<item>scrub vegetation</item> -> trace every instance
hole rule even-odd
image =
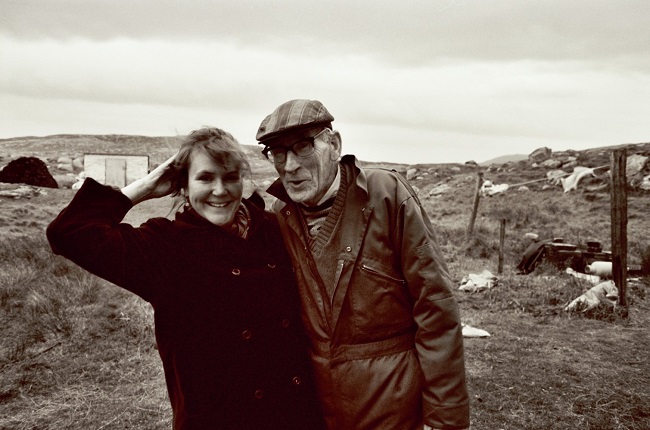
[[[491,338],[465,338],[467,373],[470,393],[472,430],[537,430],[541,429],[640,430],[650,428],[650,236],[650,193],[630,189],[628,196],[628,264],[638,269],[630,278],[627,291],[628,311],[599,309],[586,314],[565,313],[564,307],[592,285],[545,262],[529,275],[516,275],[516,267],[528,243],[523,234],[536,233],[542,238],[562,237],[565,242],[583,246],[589,241],[600,241],[606,251],[611,247],[609,189],[603,187],[605,171],[568,194],[559,185],[543,189],[544,169],[532,169],[525,161],[487,168],[470,165],[384,165],[397,170],[418,169],[411,180],[435,227],[456,288],[463,277],[489,270],[499,278],[495,287],[475,294],[455,290],[464,323],[490,332]],[[46,226],[75,193],[68,189],[47,189],[47,194],[25,199],[0,198],[0,429],[170,429],[171,414],[153,331],[153,314],[149,304],[90,274],[51,252],[43,233]],[[514,187],[503,193],[480,200],[473,235],[466,237],[479,169],[494,183],[520,184],[529,181],[527,192]],[[152,216],[167,216],[174,205],[171,197],[138,205],[126,218],[135,225]],[[256,158],[252,164],[255,185],[264,188],[273,177],[272,165]],[[506,220],[502,274],[497,274],[500,227],[502,219]],[[602,158],[590,163],[589,153],[580,153],[581,166],[604,165]],[[448,186],[446,194],[430,193],[441,184]],[[155,163],[164,160],[170,149],[166,145]],[[68,142],[56,151],[76,151]],[[9,152],[0,143],[0,154]],[[23,150],[39,155],[32,147]]]

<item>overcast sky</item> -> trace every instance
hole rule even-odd
[[[0,138],[71,133],[98,134],[181,135],[207,124],[228,130],[243,144],[255,144],[255,133],[262,119],[281,103],[294,98],[320,99],[335,117],[334,127],[341,132],[345,153],[353,153],[363,160],[420,163],[483,161],[506,154],[528,154],[543,145],[557,151],[650,141],[650,0],[420,0],[416,1],[344,0],[328,1],[280,0],[0,0]]]

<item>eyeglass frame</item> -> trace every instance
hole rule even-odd
[[[265,156],[268,161],[276,165],[285,163],[287,159],[287,155],[290,150],[296,157],[302,158],[306,158],[314,154],[315,148],[315,140],[320,137],[323,133],[327,131],[331,131],[331,128],[326,127],[315,135],[310,137],[304,137],[294,142],[290,145],[273,147],[267,146],[262,150],[262,154]],[[295,146],[306,141],[310,144],[307,146],[311,149],[309,153],[301,155],[296,152]],[[282,149],[284,155],[282,161],[276,161],[274,154],[269,155],[269,151],[270,152],[277,149]]]

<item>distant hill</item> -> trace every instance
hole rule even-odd
[[[64,156],[72,158],[81,157],[87,153],[136,154],[145,154],[149,156],[150,166],[154,167],[173,155],[180,145],[181,136],[102,135],[60,134],[41,137],[30,136],[0,139],[0,169],[13,159],[23,156],[36,156],[44,160],[50,166],[56,167],[57,159]],[[579,151],[553,151],[553,158],[566,158],[570,156],[577,158],[582,165],[590,166],[608,164],[611,150],[627,146],[628,152],[650,156],[650,142],[600,147]],[[476,165],[453,163],[407,164],[366,162],[362,160],[362,165],[388,168],[404,173],[408,170],[438,172],[436,178],[451,174],[463,174],[476,170]],[[249,156],[255,179],[274,177],[276,176],[273,166],[263,156],[258,145],[242,145]],[[479,163],[480,167],[503,165],[514,165],[528,161],[528,155],[514,154],[499,157]]]
[[[488,166],[494,164],[503,164],[511,162],[516,162],[528,159],[528,155],[520,154],[514,154],[512,155],[507,155],[498,157],[482,162],[478,163],[479,165],[484,166]]]
[[[151,164],[158,164],[172,155],[179,146],[180,142],[178,137],[159,137],[128,135],[91,135],[62,134],[40,137],[32,136],[0,139],[0,156],[12,158],[32,155],[55,160],[59,157],[64,156],[73,158],[82,156],[86,153],[107,153],[120,154],[149,155]]]

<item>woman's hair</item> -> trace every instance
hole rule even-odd
[[[215,127],[206,127],[190,132],[184,140],[173,163],[174,169],[174,174],[172,192],[172,196],[178,196],[187,187],[189,170],[192,154],[198,150],[202,150],[218,164],[223,166],[234,167],[238,170],[242,177],[249,176],[251,172],[250,165],[244,152],[237,141],[230,133]]]

